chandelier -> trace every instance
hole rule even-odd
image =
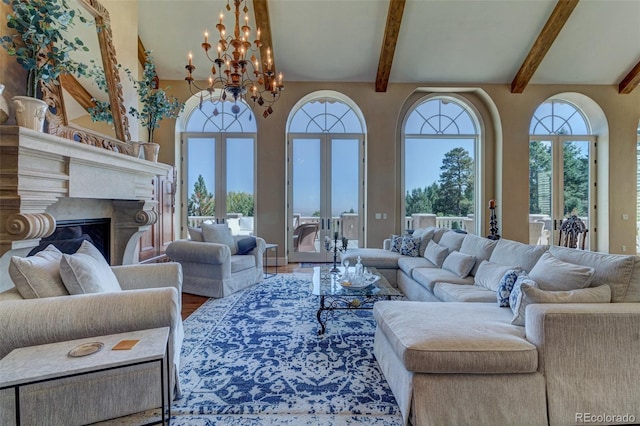
[[[201,93],[205,90],[209,92],[212,100],[223,101],[232,98],[234,103],[231,110],[235,114],[240,113],[240,107],[235,103],[242,99],[252,106],[258,105],[264,109],[263,116],[268,117],[273,111],[272,106],[279,98],[284,86],[281,72],[276,81],[271,54],[271,49],[267,48],[266,58],[261,69],[258,61],[254,54],[261,48],[260,29],[258,29],[253,44],[249,41],[251,29],[249,25],[248,9],[244,0],[244,22],[240,27],[240,6],[243,0],[233,0],[235,7],[235,24],[233,34],[227,35],[224,23],[224,13],[220,13],[219,21],[216,26],[220,36],[215,50],[209,42],[209,34],[205,30],[204,41],[201,46],[212,65],[207,87],[202,88],[197,85],[193,77],[193,73],[196,68],[192,61],[192,53],[188,54],[188,63],[185,67],[187,71],[186,79],[192,94]],[[232,11],[228,1],[226,9]]]

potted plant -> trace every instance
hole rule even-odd
[[[147,142],[141,142],[147,160],[156,161],[159,147],[154,141],[154,130],[160,126],[160,122],[165,118],[177,118],[184,107],[184,103],[180,102],[177,98],[168,94],[165,89],[159,88],[159,80],[156,73],[156,67],[150,51],[145,51],[146,56],[143,74],[141,80],[136,80],[129,69],[124,70],[137,92],[140,108],[130,107],[128,112],[138,120],[141,126],[147,129]],[[109,123],[113,122],[109,103],[94,99],[93,100],[97,105],[93,108],[88,109],[93,121],[105,121]],[[94,67],[92,71],[95,81],[99,87],[106,88],[106,83],[98,68]]]
[[[67,31],[72,28],[76,17],[86,24],[88,22],[75,10],[70,8],[66,0],[2,0],[12,7],[12,12],[7,17],[7,27],[16,33],[0,37],[0,43],[10,56],[15,56],[18,63],[27,71],[26,96],[17,96],[13,98],[16,111],[16,119],[18,125],[42,130],[47,104],[37,98],[38,84],[58,83],[59,74],[70,73],[77,75],[84,75],[89,67],[70,59],[69,52],[79,50],[89,51],[78,37],[71,40],[66,38]],[[34,109],[27,106],[34,102],[39,105]]]

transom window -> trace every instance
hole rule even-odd
[[[530,135],[589,135],[591,132],[589,124],[582,112],[573,105],[567,102],[559,100],[553,100],[541,104],[536,110],[530,124]]]
[[[321,98],[309,102],[303,105],[295,114],[291,120],[289,128],[289,133],[363,133],[362,125],[355,111],[349,106],[342,102],[332,98]]]
[[[210,100],[201,98],[198,107],[193,109],[187,118],[186,131],[189,132],[256,132],[256,123],[251,110],[247,104],[243,102],[219,101],[213,102]]]

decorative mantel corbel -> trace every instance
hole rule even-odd
[[[44,238],[52,234],[56,227],[56,221],[54,217],[47,213],[15,213],[8,216],[4,224],[4,232],[0,232],[0,257],[5,253],[15,248],[16,243],[25,247],[36,246],[40,238]]]
[[[158,220],[157,211],[149,209],[155,202],[149,202],[145,203],[137,201],[128,201],[116,200],[113,203],[115,209],[114,214],[114,228],[116,235],[116,244],[114,247],[114,254],[116,259],[120,260],[123,265],[132,264],[138,262],[139,241],[143,234],[150,229],[153,224]]]

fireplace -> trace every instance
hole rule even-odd
[[[49,244],[53,244],[57,248],[63,253],[74,254],[85,240],[93,244],[102,254],[108,263],[110,263],[110,232],[111,222],[110,218],[103,218],[101,219],[94,219],[72,220],[57,221],[55,230],[51,236],[40,239],[40,244],[29,252],[29,256],[33,255],[38,252],[45,249]]]
[[[123,265],[137,263],[140,237],[157,221],[157,202],[154,198],[154,179],[172,174],[173,166],[146,161],[116,152],[15,126],[0,126],[0,243],[0,292],[12,286],[7,272],[11,256],[25,256],[48,239],[61,223],[67,232],[77,226],[96,225],[95,220],[109,220],[104,236],[94,235],[80,228],[80,235],[89,234],[94,242],[103,246],[105,257],[111,265]]]

